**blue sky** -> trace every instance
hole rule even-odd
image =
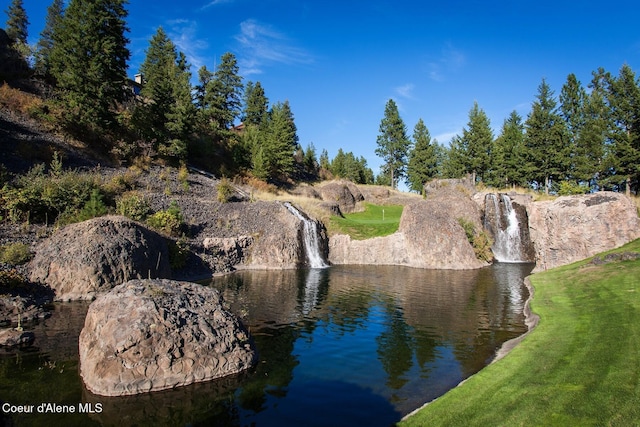
[[[616,75],[625,62],[640,75],[640,4],[635,0],[610,2],[546,0],[476,1],[444,0],[437,2],[390,0],[308,2],[288,0],[157,0],[153,1],[129,0],[130,75],[134,76],[143,60],[148,43],[158,26],[162,26],[174,42],[188,56],[194,77],[202,64],[212,70],[223,52],[235,53],[245,81],[260,81],[271,103],[288,100],[294,114],[301,145],[305,147],[312,142],[318,151],[327,149],[331,159],[339,148],[364,156],[377,175],[381,161],[375,154],[376,141],[386,102],[391,98],[397,103],[410,136],[419,118],[423,119],[432,137],[446,144],[467,125],[470,110],[475,100],[489,117],[496,136],[509,113],[515,109],[525,119],[543,77],[558,96],[569,72],[574,73],[586,87],[592,72],[600,66]],[[48,0],[23,0],[30,20],[29,39],[35,43],[44,24]],[[1,0],[2,10],[6,10],[10,0]]]

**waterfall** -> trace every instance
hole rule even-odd
[[[311,268],[324,268],[328,266],[323,257],[319,238],[319,232],[317,223],[303,216],[300,211],[299,211],[288,202],[285,202],[284,205],[292,214],[302,221],[303,225],[303,239],[307,260]]]
[[[521,224],[516,211],[509,196],[505,194],[489,194],[485,196],[485,213],[484,226],[493,235],[494,241],[492,248],[495,259],[500,262],[528,262],[529,260],[526,254],[526,246],[528,243],[523,241],[522,234],[522,227],[528,227],[528,224]],[[526,234],[528,237],[528,228]]]

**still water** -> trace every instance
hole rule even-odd
[[[17,425],[106,425],[321,426],[389,426],[424,403],[441,395],[489,363],[502,343],[525,332],[523,306],[528,295],[522,280],[530,272],[532,264],[496,264],[492,267],[471,271],[425,270],[391,266],[336,266],[326,269],[280,271],[245,271],[213,279],[206,283],[221,291],[231,310],[241,317],[252,333],[260,355],[259,363],[252,371],[238,376],[162,392],[119,398],[94,396],[84,390],[78,375],[77,340],[87,308],[85,303],[55,304],[52,316],[34,327],[37,338],[34,348],[0,356],[0,400],[15,405],[54,403],[77,409],[73,414],[0,414],[0,421],[11,419]],[[77,413],[81,403],[86,412],[89,402],[95,413]]]

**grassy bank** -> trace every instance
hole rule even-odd
[[[403,206],[397,205],[386,205],[382,206],[369,203],[364,203],[365,211],[349,214],[345,214],[344,218],[335,216],[330,219],[331,230],[343,234],[348,234],[354,239],[360,240],[392,234],[398,230],[401,214],[402,216]]]
[[[613,257],[602,264],[595,264],[585,261],[537,274],[530,278],[536,292],[531,308],[541,316],[540,323],[532,333],[505,358],[489,366],[460,386],[421,410],[401,424],[402,426],[469,425],[481,426],[548,425],[569,426],[638,425],[640,418],[640,303],[640,259],[624,261]],[[612,252],[617,253],[640,252],[640,239]]]

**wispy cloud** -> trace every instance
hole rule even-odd
[[[209,2],[200,8],[200,10],[204,10],[209,8],[215,6],[222,4],[232,3],[236,0],[214,0]]]
[[[245,74],[257,74],[262,73],[264,67],[275,63],[291,65],[298,64],[309,64],[314,62],[313,56],[304,49],[296,46],[294,42],[275,29],[268,25],[260,23],[255,20],[251,19],[243,21],[240,25],[240,32],[235,38],[240,46],[239,62]]]
[[[209,47],[207,40],[198,36],[198,24],[196,21],[184,19],[176,19],[168,22],[167,33],[169,37],[177,47],[177,49],[185,54],[189,62],[196,69],[191,72],[197,71],[202,65],[207,65],[208,59],[206,53]]]
[[[447,43],[443,48],[439,57],[432,61],[428,62],[428,73],[430,78],[435,81],[440,82],[445,80],[449,74],[458,70],[466,64],[466,58],[463,52],[455,48],[451,43]]]
[[[395,93],[400,97],[408,99],[415,99],[414,96],[415,85],[411,83],[409,83],[395,88]]]

